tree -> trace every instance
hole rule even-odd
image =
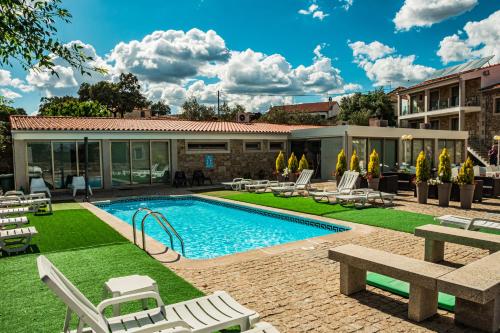
[[[338,117],[340,120],[347,121],[355,125],[368,125],[368,119],[374,117],[379,119],[383,119],[388,121],[389,126],[394,126],[396,123],[396,119],[390,98],[384,93],[383,89],[379,89],[365,94],[357,93],[351,96],[342,98],[340,104],[340,111]]]
[[[209,107],[205,105],[199,103],[195,97],[190,97],[183,103],[182,107],[183,111],[180,115],[180,118],[190,120],[212,120],[216,118],[215,111],[213,107]]]
[[[344,149],[341,149],[337,157],[336,171],[335,174],[339,182],[343,175],[347,170],[347,161]]]
[[[109,110],[103,105],[96,101],[81,101],[77,98],[69,96],[65,96],[61,97],[45,97],[41,99],[41,104],[39,110],[39,114],[43,116],[62,116],[85,117],[102,117],[109,116],[110,114]]]
[[[306,157],[305,158],[305,154],[303,154],[299,162],[298,172],[301,172],[306,169],[309,169],[309,164]]]
[[[264,122],[279,124],[285,124],[308,125],[322,125],[323,121],[320,116],[302,112],[289,112],[279,107],[275,107],[277,108],[273,108],[261,117],[260,119]]]
[[[11,102],[0,95],[0,173],[13,173],[13,164],[12,141],[11,131],[10,116],[13,115],[26,115],[26,111],[21,108],[15,108],[10,105]]]
[[[93,71],[104,72],[103,68],[90,68],[86,63],[93,59],[82,51],[83,47],[75,43],[70,46],[64,45],[56,36],[57,31],[56,26],[58,20],[70,24],[71,15],[68,10],[60,7],[61,0],[41,1],[9,0],[2,0],[0,4],[0,64],[12,66],[14,61],[18,62],[25,69],[38,69],[45,68],[57,75],[53,60],[55,56],[64,60],[83,74],[89,74]]]
[[[369,161],[367,171],[369,177],[374,178],[379,178],[380,176],[380,167],[379,156],[375,149],[373,149],[372,152],[369,157]]]
[[[350,170],[353,171],[360,173],[361,171],[360,167],[359,158],[358,158],[356,150],[354,150],[352,155],[351,158],[350,166]]]
[[[285,158],[285,157],[282,151],[280,151],[275,161],[275,168],[277,173],[282,173],[286,167]]]
[[[171,114],[171,109],[169,105],[164,102],[160,100],[158,102],[152,103],[150,107],[152,116],[163,116]]]
[[[292,152],[288,160],[288,166],[289,172],[294,173],[296,173],[298,169],[298,161],[296,155]]]
[[[224,103],[220,106],[219,112],[220,110],[220,115],[218,116],[219,120],[228,121],[235,121],[238,113],[244,113],[245,111],[245,107],[239,104],[235,104],[233,107],[229,106],[226,102],[222,102]]]

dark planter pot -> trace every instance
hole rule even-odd
[[[442,184],[438,184],[437,186],[438,190],[438,194],[439,206],[444,207],[448,207],[449,205],[452,184],[450,183],[444,183]]]
[[[380,178],[372,178],[367,180],[368,183],[368,187],[373,190],[378,190],[379,188],[379,186]]]
[[[472,203],[474,196],[475,184],[462,184],[464,185],[460,185],[460,200],[461,208],[464,209],[470,209],[472,205]]]
[[[418,203],[423,204],[427,204],[429,186],[428,186],[427,182],[421,182],[416,184],[416,188],[417,194]]]

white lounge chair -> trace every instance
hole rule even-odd
[[[30,211],[34,212],[38,212],[42,207],[48,207],[50,212],[52,212],[52,206],[51,199],[46,197],[44,193],[38,193],[34,194],[31,194],[27,196],[23,195],[23,197],[15,195],[4,196],[0,197],[0,208],[27,206],[29,207]]]
[[[247,331],[241,332],[244,333],[279,333],[279,332],[275,327],[268,323],[264,322],[259,322],[261,323],[257,323],[253,329]]]
[[[34,211],[29,207],[15,207],[13,208],[6,208],[0,209],[0,217],[5,217],[15,215],[20,215],[32,212]]]
[[[30,189],[30,193],[34,194],[35,193],[46,193],[49,198],[51,198],[51,194],[49,188],[47,187],[43,178],[32,178],[31,180]]]
[[[285,184],[280,184],[279,186],[275,186],[269,187],[275,196],[283,195],[288,197],[293,195],[296,191],[307,191],[310,187],[310,183],[314,170],[308,169],[304,169],[301,173],[296,181],[291,183]]]
[[[492,230],[500,231],[500,222],[485,218],[470,218],[461,216],[447,215],[436,217],[435,220],[439,222],[441,225],[458,227],[467,230],[478,230],[481,228]]]
[[[0,230],[0,249],[8,253],[12,253],[24,251],[30,246],[31,242],[33,236],[37,234],[37,231],[35,227],[26,227],[22,228],[18,228],[12,229]]]
[[[358,189],[352,191],[348,194],[341,194],[336,196],[336,201],[341,204],[350,203],[358,204],[361,208],[365,206],[368,202],[373,201],[380,200],[385,207],[388,200],[388,204],[392,205],[394,199],[396,195],[393,193],[388,193],[379,191],[375,191],[370,189]]]
[[[245,185],[250,184],[252,183],[252,179],[239,178],[235,178],[230,182],[222,182],[221,184],[225,186],[226,187],[228,187],[235,191],[240,191],[245,188]]]
[[[25,216],[21,216],[19,217],[14,217],[0,218],[0,230],[5,228],[9,226],[14,226],[17,228],[21,227],[26,224],[28,223],[28,218]]]
[[[348,194],[355,189],[359,175],[359,173],[355,171],[346,171],[341,178],[337,187],[335,191],[325,191],[327,190],[319,191],[310,191],[308,195],[312,196],[315,201],[319,202],[325,199],[330,203],[330,198],[339,195],[344,194]]]
[[[281,184],[277,181],[261,180],[254,182],[250,184],[245,184],[245,188],[248,192],[263,193],[267,191],[267,189],[273,186],[278,186]]]
[[[72,178],[72,182],[68,187],[73,190],[73,197],[75,197],[77,192],[77,190],[81,190],[85,191],[85,178],[82,176],[75,176]],[[90,195],[93,195],[90,185],[88,185],[88,190]]]
[[[144,292],[111,298],[103,301],[96,308],[44,255],[37,257],[37,262],[40,279],[67,305],[66,318],[64,323],[63,332],[73,332],[82,333],[93,332],[97,333],[126,332],[144,333],[163,332],[190,332],[209,333],[234,326],[240,326],[242,331],[250,329],[260,319],[257,313],[242,306],[224,291],[218,291],[211,295],[187,301],[169,305],[164,305],[159,294],[155,292]],[[104,316],[105,309],[112,305],[146,299],[152,299],[156,301],[157,307],[139,312],[110,318]],[[73,312],[80,319],[77,331],[70,331],[69,326]]]

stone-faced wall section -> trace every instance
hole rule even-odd
[[[278,152],[268,152],[268,140],[262,140],[263,151],[259,152],[254,152],[244,151],[244,140],[229,140],[230,153],[217,153],[205,152],[196,153],[186,152],[186,140],[177,140],[177,170],[173,171],[184,171],[189,179],[192,177],[193,171],[197,170],[201,170],[215,182],[227,181],[237,177],[250,177],[255,180],[262,176],[266,179],[272,179],[275,162]],[[205,155],[212,155],[214,158],[214,169],[209,169],[205,168]]]
[[[493,137],[496,135],[500,135],[500,114],[494,112],[495,102],[495,98],[500,98],[500,89],[484,92],[481,99],[481,108],[484,115],[485,122],[484,129],[485,130],[484,137],[486,142],[486,146],[490,146],[493,142]]]

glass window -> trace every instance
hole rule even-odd
[[[425,139],[424,142],[424,150],[426,154],[428,161],[430,162],[431,168],[434,167],[434,140],[430,139]]]
[[[152,162],[151,177],[153,183],[169,183],[170,178],[169,142],[161,142],[151,141],[151,156]]]
[[[390,139],[386,139],[384,142],[383,166],[383,171],[386,172],[396,170],[397,158],[397,140]]]
[[[53,142],[52,147],[53,147],[54,165],[54,187],[57,189],[67,188],[68,185],[71,184],[72,178],[73,176],[77,175],[77,167],[76,146],[76,142]]]
[[[446,140],[446,147],[448,151],[448,153],[452,162],[456,164],[460,162],[455,161],[455,144],[454,140]]]
[[[248,151],[261,151],[262,149],[262,143],[260,142],[245,142],[245,150]]]
[[[130,159],[129,142],[111,142],[111,156],[112,186],[118,186],[127,185],[131,183],[130,175]]]
[[[451,118],[450,126],[450,130],[457,131],[459,130],[459,118]]]
[[[102,188],[102,179],[100,157],[100,146],[99,142],[88,142],[88,177],[89,185],[93,188]],[[84,142],[78,142],[78,155],[79,175],[84,176],[85,174],[85,147]]]
[[[411,142],[413,143],[412,150],[412,165],[415,166],[416,166],[416,161],[420,152],[424,150],[423,144],[423,140],[419,139],[416,139]]]
[[[52,161],[51,142],[31,142],[27,144],[28,175],[29,179],[42,177],[49,188],[53,189],[52,166]]]
[[[495,113],[500,113],[500,98],[496,98],[495,101]]]
[[[459,140],[456,140],[455,143],[455,164],[459,164],[463,161],[462,156],[463,144],[464,146],[463,141]]]
[[[369,158],[369,156],[373,150],[374,149],[375,149],[379,156],[379,159],[382,160],[383,150],[382,146],[383,144],[383,140],[381,139],[369,139],[369,143],[368,156],[367,158]]]
[[[367,161],[366,163],[367,155],[367,149],[366,151],[367,145],[367,139],[363,138],[353,138],[352,141],[352,146],[353,152],[356,151],[360,164],[360,168],[366,170],[367,166]]]
[[[131,148],[132,156],[132,184],[149,184],[151,180],[150,179],[151,174],[150,169],[150,160],[149,141],[145,142],[132,142],[132,150]]]
[[[228,151],[228,142],[188,142],[187,145],[187,150],[190,151]]]
[[[284,142],[280,141],[273,141],[269,142],[269,151],[283,151],[285,150],[285,146]]]

